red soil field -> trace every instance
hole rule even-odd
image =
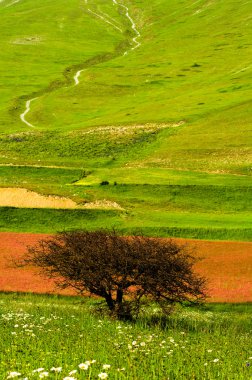
[[[195,247],[195,255],[203,259],[195,265],[195,270],[206,277],[208,281],[208,293],[210,302],[252,302],[252,243],[246,242],[224,242],[175,239],[180,243],[186,242],[191,246]],[[0,291],[12,291],[56,294],[74,294],[74,292],[66,291],[61,291],[55,287],[55,283],[38,275],[38,271],[32,268],[13,268],[10,260],[18,258],[25,254],[27,246],[36,244],[39,240],[47,237],[49,235],[17,233],[6,233],[0,233]]]

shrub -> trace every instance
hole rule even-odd
[[[99,230],[95,232],[83,231],[62,232],[49,239],[40,241],[36,246],[28,248],[28,254],[25,258],[23,264],[31,264],[41,268],[43,273],[51,278],[55,278],[58,285],[65,287],[72,287],[81,293],[88,292],[93,295],[101,297],[105,300],[110,312],[119,318],[131,318],[138,315],[142,300],[156,302],[165,311],[169,306],[186,301],[192,303],[200,302],[205,299],[204,286],[205,280],[194,273],[192,269],[195,259],[185,246],[179,245],[172,241],[149,238],[141,236],[127,237],[120,236],[114,231]]]

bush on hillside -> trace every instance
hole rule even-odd
[[[178,245],[174,241],[149,238],[141,236],[127,237],[120,236],[114,231],[99,230],[94,232],[82,231],[61,232],[49,239],[40,241],[38,245],[29,248],[23,264],[31,264],[42,269],[43,274],[55,279],[60,286],[71,287],[82,293],[86,292],[103,298],[106,302],[108,308],[112,314],[119,318],[130,319],[134,316],[137,316],[142,304],[142,300],[153,301],[162,307],[166,311],[169,306],[186,301],[192,303],[200,302],[205,299],[204,286],[205,280],[193,272],[194,258],[185,246]]]

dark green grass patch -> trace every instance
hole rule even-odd
[[[177,237],[182,237],[215,240],[233,240],[250,241],[252,237],[250,219],[248,216],[240,215],[221,217],[214,217],[209,214],[182,214],[178,212],[157,213],[151,212],[142,213],[138,211],[131,213],[121,211],[107,210],[71,210],[15,208],[11,207],[2,207],[0,210],[0,231],[6,231],[44,233],[53,233],[58,231],[76,229],[88,229],[93,230],[101,228],[115,228],[120,232],[127,235],[144,233],[143,234],[148,236]]]
[[[44,209],[23,209],[8,207],[2,207],[0,210],[1,215],[0,222],[0,229],[3,231],[37,232],[46,233],[50,233],[58,231],[76,229],[94,229],[119,224],[121,218],[120,213],[116,211],[92,210],[66,210]]]

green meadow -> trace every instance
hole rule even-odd
[[[242,2],[239,6],[231,0],[213,2],[186,0],[124,1],[135,24],[135,31],[123,7],[108,0],[73,1],[23,0],[16,2],[4,0],[0,3],[1,32],[0,73],[2,79],[0,97],[0,187],[22,187],[42,194],[68,197],[80,204],[105,200],[116,203],[121,209],[68,210],[32,209],[1,207],[0,230],[8,231],[52,232],[63,229],[81,228],[114,227],[126,233],[142,232],[154,236],[176,236],[214,239],[251,240],[251,123],[252,119],[251,94],[251,73],[252,35],[250,2]],[[131,51],[138,30],[140,46]],[[19,118],[24,111],[27,124]],[[80,69],[78,84],[73,79]],[[26,102],[35,98],[28,109]]]
[[[0,294],[0,327],[1,331],[0,356],[0,375],[2,379],[13,378],[10,373],[17,373],[16,378],[39,379],[43,378],[52,379],[122,379],[132,380],[159,379],[165,380],[184,379],[201,379],[210,380],[223,379],[238,380],[251,378],[252,355],[251,340],[251,305],[207,305],[201,309],[181,307],[172,315],[165,318],[160,316],[154,306],[148,308],[136,323],[117,322],[95,313],[93,309],[99,305],[99,301],[90,300],[77,297],[67,297],[22,295],[14,294]]]
[[[108,200],[119,207],[111,210],[91,209],[62,210],[52,209],[37,209],[2,207],[0,227],[1,231],[40,232],[47,233],[76,228],[88,228],[93,229],[105,227],[115,228],[126,234],[139,232],[152,236],[176,236],[205,239],[234,240],[242,240],[247,241],[251,239],[251,217],[252,191],[246,177],[191,172],[171,171],[160,169],[113,168],[109,169],[83,170],[71,168],[11,167],[1,166],[0,170],[2,180],[1,187],[11,187],[24,188],[47,195],[52,194],[70,198],[81,206],[91,202]]]

